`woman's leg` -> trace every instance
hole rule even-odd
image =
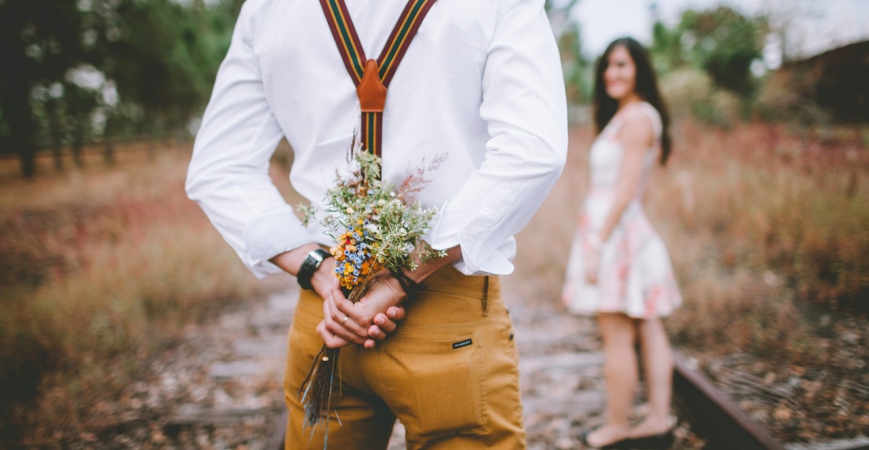
[[[666,333],[660,318],[640,321],[637,327],[646,379],[649,401],[649,413],[645,420],[631,431],[631,437],[641,437],[653,435],[666,431],[670,426],[669,413],[672,385],[673,358]]]
[[[634,321],[624,314],[599,314],[598,319],[603,339],[605,358],[604,371],[607,399],[606,424],[593,432],[586,438],[590,445],[597,447],[612,443],[625,438],[629,432],[629,420],[632,409],[638,375],[636,356],[634,345],[636,339]]]

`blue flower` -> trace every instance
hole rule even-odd
[[[364,220],[364,225],[369,225],[370,223],[371,222],[367,219]]]
[[[348,250],[345,250],[344,253],[345,256],[348,256],[352,253]]]

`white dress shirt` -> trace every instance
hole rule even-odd
[[[435,249],[444,249],[460,245],[462,258],[454,264],[463,274],[511,274],[516,248],[514,235],[528,223],[561,173],[566,158],[567,140],[566,100],[558,49],[543,6],[544,0],[439,0],[430,10],[389,86],[383,125],[383,179],[398,186],[411,170],[442,155],[447,157],[437,170],[427,173],[432,181],[418,197],[424,205],[441,207],[441,214],[425,238]],[[281,270],[267,260],[310,242],[334,245],[316,222],[304,227],[268,177],[269,160],[281,138],[285,136],[295,152],[290,177],[294,189],[315,205],[321,205],[338,169],[346,169],[348,148],[361,119],[355,87],[343,63],[319,3],[314,0],[247,0],[242,8],[226,59],[222,64],[194,146],[186,187],[189,197],[195,200],[253,273],[260,278]],[[345,0],[367,57],[376,60],[407,0]]]

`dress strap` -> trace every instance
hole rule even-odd
[[[367,59],[346,6],[344,0],[319,0],[334,38],[347,70],[357,88],[357,95],[360,100],[362,145],[365,150],[381,155],[382,145],[381,134],[387,89],[400,63],[426,15],[436,0],[409,0],[377,60]]]

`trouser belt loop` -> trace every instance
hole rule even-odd
[[[482,305],[483,317],[488,317],[488,302],[489,280],[489,276],[484,276],[483,290]]]

